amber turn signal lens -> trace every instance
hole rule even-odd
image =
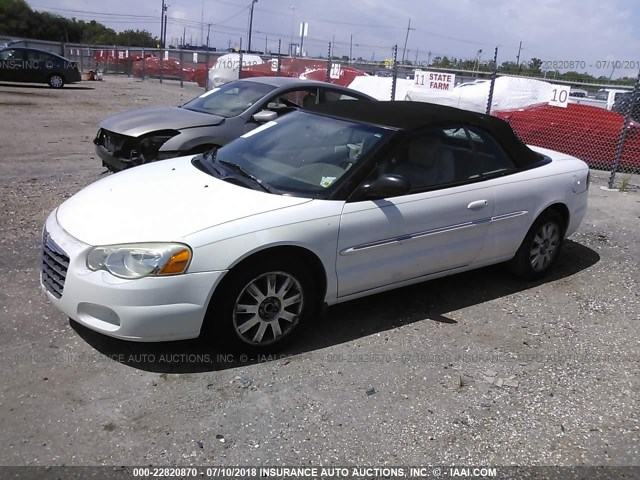
[[[165,266],[158,274],[161,275],[167,275],[183,273],[186,269],[190,261],[191,253],[189,249],[184,249],[171,257]]]

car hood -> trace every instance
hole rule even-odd
[[[146,108],[128,111],[114,115],[101,122],[100,127],[107,130],[123,135],[134,137],[161,130],[178,130],[188,128],[219,125],[224,122],[225,118],[220,116],[197,112],[177,107],[158,107],[154,108]]]
[[[191,164],[191,157],[182,157],[137,167],[109,176],[88,186],[63,203],[57,210],[58,224],[69,234],[82,242],[93,245],[159,241],[178,241],[190,234],[221,224],[279,209],[290,207],[311,201],[311,199],[272,194],[243,187],[215,178],[199,170]]]

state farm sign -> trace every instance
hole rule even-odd
[[[447,91],[453,89],[455,84],[455,74],[417,70],[415,72],[415,85],[418,86],[430,89]]]

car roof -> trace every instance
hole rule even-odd
[[[241,79],[241,81],[247,81],[265,84],[277,87],[287,87],[300,85],[301,86],[321,86],[342,89],[347,89],[344,87],[326,82],[311,80],[288,77],[277,77],[263,76],[261,77],[252,77]]]
[[[344,102],[328,102],[312,106],[307,109],[309,111],[353,121],[387,127],[399,130],[411,130],[427,127],[460,126],[474,126],[489,132],[503,147],[514,161],[521,167],[539,161],[538,155],[526,146],[515,134],[509,124],[498,118],[493,116],[446,106],[422,102],[399,101],[363,102],[342,101]]]
[[[66,58],[56,53],[51,51],[47,51],[42,49],[30,47],[21,46],[17,45],[10,45],[5,47],[0,48],[0,52],[2,50],[24,50],[33,51],[41,53],[45,53],[51,55],[53,55],[62,59]]]

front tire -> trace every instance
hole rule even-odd
[[[48,79],[48,85],[52,88],[54,88],[58,89],[63,87],[65,82],[64,83],[64,78],[59,74],[52,74]]]
[[[263,351],[279,349],[291,342],[300,332],[307,320],[315,314],[317,305],[316,282],[304,263],[282,258],[266,259],[262,259],[232,270],[219,295],[214,298],[213,310],[206,320],[207,335],[224,347],[246,351]]]
[[[530,280],[539,279],[546,275],[556,262],[562,247],[564,235],[564,223],[560,215],[555,212],[551,211],[542,214],[533,224],[513,259],[509,263],[510,268],[515,275],[523,279]]]

